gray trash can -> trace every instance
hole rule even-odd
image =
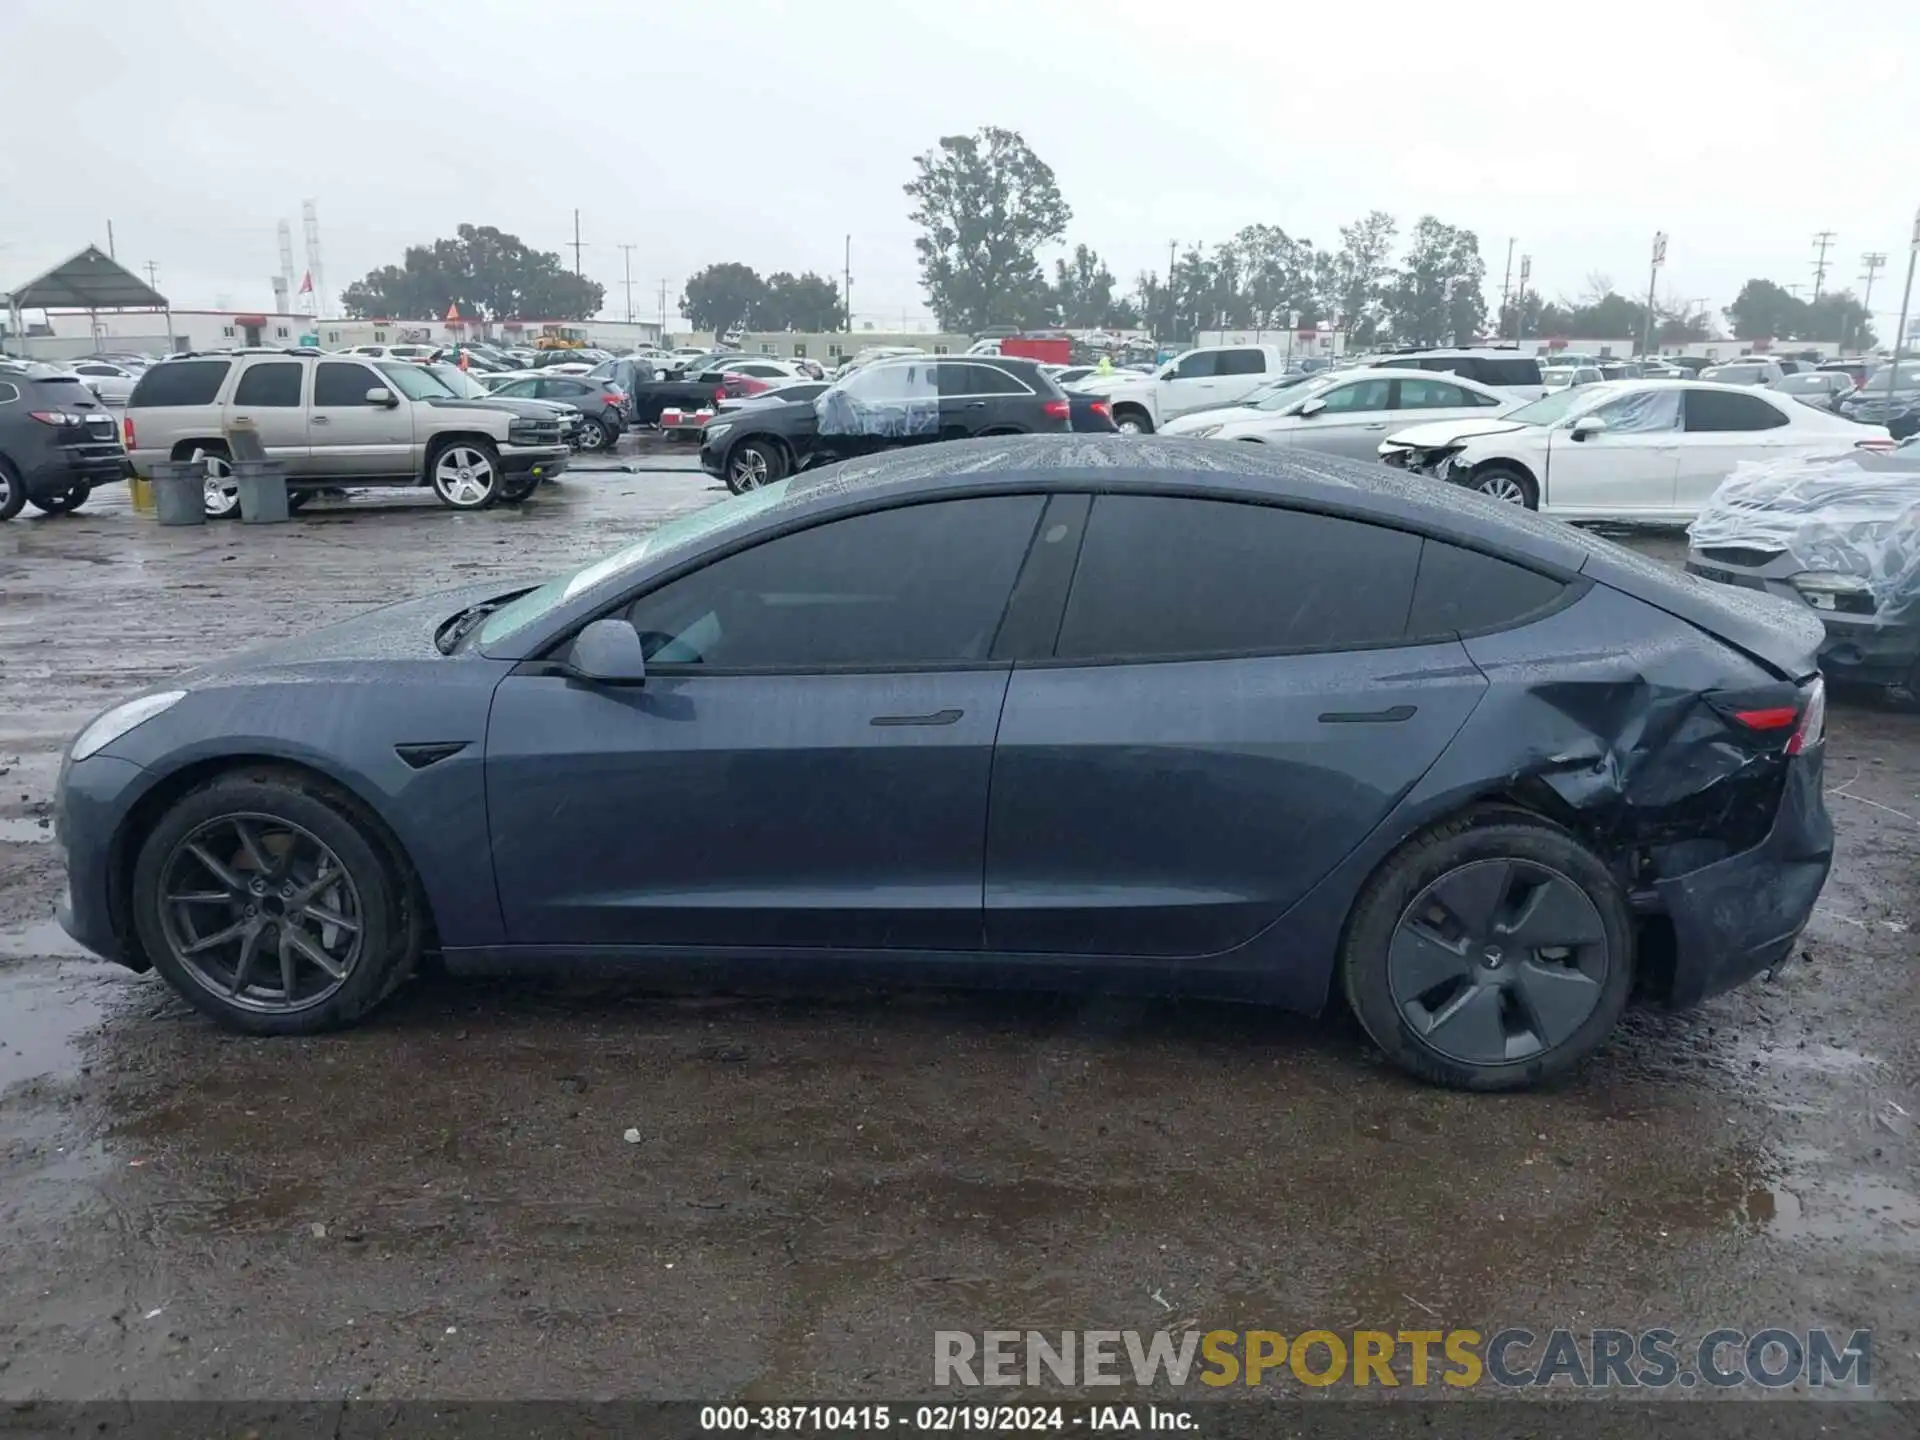
[[[204,465],[197,462],[157,462],[152,467],[151,481],[157,522],[163,526],[202,525],[206,522]]]
[[[243,524],[286,522],[289,518],[289,507],[284,464],[280,462],[240,460],[233,463],[233,473],[238,492],[239,506]]]

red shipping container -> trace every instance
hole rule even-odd
[[[1008,357],[1027,358],[1044,363],[1070,365],[1072,360],[1072,341],[1066,338],[1050,339],[1009,337],[1000,341],[1000,353]]]

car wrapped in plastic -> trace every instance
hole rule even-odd
[[[1829,635],[1820,655],[1823,671],[1837,679],[1887,685],[1906,704],[1920,703],[1920,448],[1908,445],[1887,456],[1859,452],[1823,460],[1791,459],[1740,464],[1724,481],[1689,529],[1688,570],[1709,580],[1778,595],[1816,611]]]

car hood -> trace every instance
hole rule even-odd
[[[443,408],[447,407],[501,411],[526,418],[546,419],[573,407],[554,402],[512,397],[490,397],[485,399],[432,399],[425,403]]]
[[[1092,375],[1074,383],[1072,388],[1081,392],[1099,395],[1110,395],[1124,393],[1149,393],[1157,383],[1152,377],[1135,374],[1117,374],[1109,376]]]
[[[178,687],[193,690],[248,684],[283,684],[312,672],[336,666],[462,658],[442,656],[435,643],[436,631],[449,619],[477,603],[509,596],[533,587],[538,580],[495,580],[450,591],[439,592],[374,609],[351,619],[289,639],[244,651],[194,670],[179,678]]]
[[[1469,439],[1509,433],[1533,427],[1524,423],[1490,417],[1431,422],[1394,432],[1387,437],[1388,443],[1420,449],[1437,449],[1459,444]]]

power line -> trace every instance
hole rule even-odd
[[[624,283],[626,306],[626,322],[631,324],[633,320],[631,255],[636,245],[622,242],[618,247],[623,251]]]
[[[1836,237],[1835,232],[1824,230],[1813,236],[1813,242],[1817,247],[1817,253],[1813,268],[1814,272],[1813,299],[1811,303],[1817,304],[1820,298],[1822,287],[1827,270],[1827,254]]]

